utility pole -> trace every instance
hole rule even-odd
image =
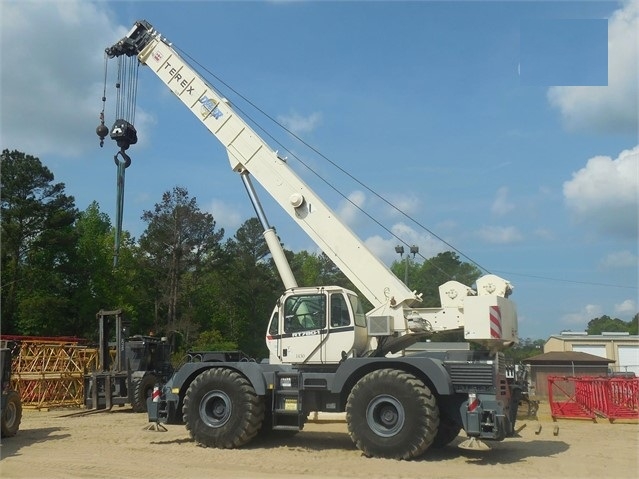
[[[409,256],[407,253],[405,260],[405,269],[404,282],[408,287],[408,274],[409,260]],[[405,251],[403,245],[397,245],[395,248],[396,253],[400,254],[400,258],[402,258]],[[412,254],[414,259],[414,256],[419,253],[419,247],[413,244],[410,248],[410,254]]]

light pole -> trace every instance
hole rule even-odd
[[[404,282],[408,287],[408,270],[409,260],[409,256],[407,253],[405,263],[405,273]],[[413,244],[410,248],[410,254],[412,254],[414,258],[419,251],[419,247]],[[396,253],[398,253],[402,258],[404,253],[404,249],[403,245],[397,245],[395,248]]]

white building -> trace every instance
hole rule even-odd
[[[553,352],[566,352],[570,351],[581,352],[615,361],[609,365],[612,373],[633,373],[639,377],[639,335],[632,335],[622,332],[605,332],[600,335],[589,335],[585,332],[566,332],[551,336],[544,345],[544,353]]]

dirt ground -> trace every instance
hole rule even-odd
[[[461,436],[445,449],[428,451],[424,457],[414,461],[400,461],[366,458],[354,447],[341,416],[320,417],[320,421],[308,423],[303,431],[288,439],[259,440],[240,450],[218,450],[199,447],[191,440],[184,426],[168,426],[168,432],[147,430],[146,414],[135,414],[128,408],[77,417],[66,417],[70,410],[24,411],[20,430],[15,437],[4,439],[0,447],[0,475],[3,479],[24,478],[222,478],[322,478],[483,478],[573,478],[622,479],[639,477],[639,426],[635,423],[613,423],[563,419],[553,423],[550,417],[543,414],[543,405],[537,420],[523,420],[518,423],[519,436],[492,445],[491,451],[471,452],[455,447],[465,438]],[[554,426],[559,426],[558,434],[554,436]],[[543,426],[537,435],[537,425]]]

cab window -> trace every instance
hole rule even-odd
[[[326,327],[326,296],[322,294],[317,294],[313,295],[308,295],[290,296],[285,300],[284,309],[284,327],[286,332],[294,332],[321,329]]]
[[[355,321],[355,325],[362,327],[366,327],[366,320],[365,313],[363,309],[362,301],[358,297],[354,295],[350,295],[348,296],[354,315]]]
[[[273,313],[269,324],[268,333],[270,336],[274,336],[278,334],[279,334],[278,310],[276,309]]]
[[[346,301],[344,297],[341,293],[331,293],[331,312],[330,321],[331,327],[335,327],[348,326],[350,323],[350,316],[348,308]]]

